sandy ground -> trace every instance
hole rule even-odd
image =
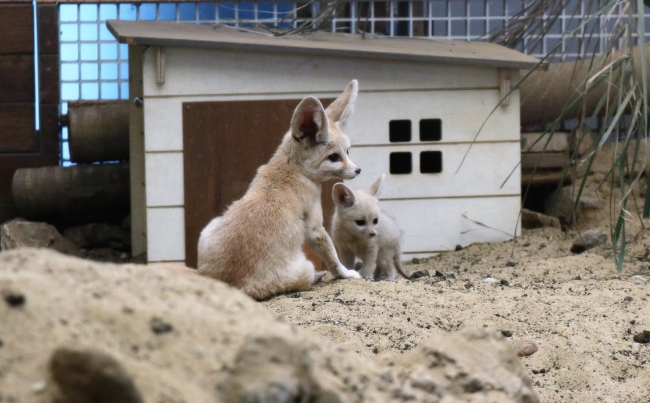
[[[409,273],[427,269],[431,276],[411,281],[401,278],[394,282],[376,282],[365,280],[335,281],[330,277],[310,291],[281,296],[262,302],[264,306],[285,316],[290,322],[366,356],[410,350],[433,334],[480,326],[513,333],[510,339],[514,347],[531,340],[539,346],[539,352],[521,359],[534,381],[537,390],[543,402],[650,402],[650,344],[635,343],[632,336],[650,328],[650,230],[643,229],[639,219],[630,221],[627,232],[628,250],[624,269],[617,273],[610,244],[576,255],[569,250],[580,229],[599,228],[609,233],[609,207],[584,212],[575,227],[567,233],[548,228],[527,230],[514,242],[472,245],[460,251],[445,253],[405,268]],[[608,199],[610,189],[606,184],[595,190],[605,166],[595,166],[587,186],[603,199]],[[632,203],[631,216],[636,216]]]
[[[480,326],[512,332],[512,344],[534,341],[539,347],[538,353],[522,359],[543,402],[650,402],[650,346],[632,342],[632,335],[650,328],[650,285],[650,263],[646,251],[650,251],[650,233],[644,232],[633,245],[642,253],[633,253],[621,274],[617,273],[606,247],[576,255],[569,252],[572,240],[557,230],[538,229],[526,233],[518,240],[513,257],[511,243],[473,245],[461,251],[438,256],[424,263],[405,266],[409,272],[426,269],[433,275],[438,270],[446,277],[425,277],[412,282],[401,278],[397,282],[349,281],[326,281],[310,291],[277,297],[262,304],[283,315],[291,322],[366,356],[411,349],[433,334]],[[499,282],[489,283],[483,280],[490,275]],[[506,280],[508,285],[501,285],[500,280]]]

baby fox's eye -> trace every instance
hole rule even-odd
[[[366,221],[364,220],[356,220],[355,222],[358,226],[362,226],[366,225]]]
[[[341,158],[339,154],[337,153],[335,153],[330,155],[326,158],[332,162],[336,162],[341,161]]]
[[[378,224],[378,218],[376,218],[373,220],[373,224],[376,224],[374,225]]]

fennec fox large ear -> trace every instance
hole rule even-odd
[[[383,174],[370,186],[369,191],[369,193],[377,198],[378,198],[381,188],[382,183],[385,176],[385,174]]]
[[[333,122],[338,122],[340,127],[343,128],[353,110],[358,91],[358,84],[357,80],[352,80],[341,95],[329,105],[326,111],[328,118]]]
[[[291,122],[291,131],[294,140],[299,143],[307,143],[308,145],[323,144],[329,142],[329,125],[326,113],[321,103],[317,98],[310,96],[302,100],[295,110]]]
[[[333,199],[336,205],[342,206],[346,208],[350,207],[356,203],[356,196],[352,190],[342,183],[336,183],[333,188],[332,193]]]

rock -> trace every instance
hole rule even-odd
[[[503,330],[505,331],[501,331],[501,334],[505,337],[509,338],[512,337],[513,334],[512,331]]]
[[[108,262],[119,263],[124,262],[129,259],[129,255],[119,251],[109,248],[97,248],[88,250],[84,257],[88,259],[100,262]]]
[[[26,299],[23,293],[19,291],[11,289],[1,289],[0,293],[7,304],[11,307],[18,307],[24,305]]]
[[[507,280],[503,279],[501,280],[500,281],[500,285],[507,286],[509,286],[509,282]]]
[[[46,223],[22,221],[15,220],[3,224],[0,230],[0,244],[1,250],[9,250],[24,247],[36,247],[47,248],[56,240],[61,238],[61,234],[57,231],[55,227]]]
[[[603,230],[597,229],[592,229],[584,232],[580,235],[580,239],[576,240],[571,247],[570,250],[573,253],[581,253],[587,250],[595,247],[605,243],[608,239],[608,235]]]
[[[92,349],[84,350],[67,347],[59,347],[53,353],[48,366],[52,377],[59,389],[61,396],[57,401],[68,403],[139,403],[143,401],[132,379],[115,359],[100,351]]]
[[[520,357],[524,357],[529,356],[533,354],[538,351],[538,347],[535,343],[531,342],[529,342],[520,346],[517,350],[517,356]]]
[[[568,226],[572,224],[574,218],[574,207],[575,203],[574,194],[576,191],[573,186],[566,186],[558,191],[552,191],[547,194],[544,201],[544,208],[547,215],[558,218],[563,226]],[[580,205],[578,205],[575,214],[577,216],[580,212]]]
[[[55,227],[46,223],[40,222],[32,222],[21,220],[13,220],[3,224],[0,228],[0,250],[8,250],[27,247],[46,248],[53,249],[65,254],[76,256],[81,256],[83,253],[80,248],[70,241],[62,237]]]
[[[70,228],[63,231],[63,236],[75,243],[78,247],[87,249],[96,248],[107,247],[118,250],[130,250],[131,242],[131,236],[129,232],[117,226],[114,226],[103,223],[94,223]]]
[[[549,216],[536,212],[525,209],[522,209],[522,228],[526,229],[530,229],[546,227],[551,227],[561,229],[561,225],[558,218]],[[507,266],[509,267],[515,267],[514,266]]]
[[[428,270],[420,270],[411,274],[410,279],[413,280],[423,277],[430,277],[430,274]]]
[[[173,331],[173,325],[164,321],[164,320],[158,317],[153,317],[150,322],[150,326],[152,331],[156,334],[160,334],[167,333]]]
[[[238,352],[233,370],[217,386],[222,402],[273,402],[282,403],[305,402],[337,403],[348,401],[335,390],[328,390],[321,380],[314,375],[313,362],[308,351],[302,346],[292,345],[283,335],[263,334],[249,336],[245,342],[243,348]]]
[[[633,338],[634,342],[641,343],[643,344],[650,343],[650,331],[646,330],[644,330],[644,331],[634,335]]]
[[[455,247],[455,251],[460,251],[464,249],[462,245],[458,244]]]
[[[400,390],[407,396],[415,390],[421,390],[440,398],[445,397],[444,401],[483,401],[480,396],[485,393],[490,393],[486,401],[534,403],[540,401],[533,389],[532,381],[521,363],[516,357],[509,344],[499,333],[482,329],[470,329],[456,333],[454,337],[446,337],[440,333],[400,357],[394,366],[402,368],[398,375],[402,384]]]
[[[605,200],[600,199],[595,191],[588,189],[583,189],[583,191],[578,202],[579,208],[584,209],[599,210],[604,208],[607,204]]]
[[[128,232],[132,231],[131,230],[131,215],[127,215],[122,221],[120,227],[124,230]]]

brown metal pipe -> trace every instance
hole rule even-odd
[[[27,218],[97,215],[105,215],[129,212],[130,204],[129,163],[120,164],[87,165],[67,167],[51,167],[18,169],[13,176],[12,185],[12,191],[14,202],[21,215]]]
[[[129,101],[78,101],[80,102],[69,102],[67,119],[69,128],[69,135],[70,157],[71,161],[77,163],[88,163],[93,162],[129,160]],[[61,119],[63,124],[65,119]]]

